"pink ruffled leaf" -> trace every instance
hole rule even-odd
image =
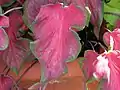
[[[120,82],[120,76],[119,78],[120,74],[120,61],[119,63],[120,59],[120,52],[116,50],[117,51],[113,51],[108,53],[104,53],[101,55],[99,56],[102,58],[98,58],[98,60],[95,66],[96,70],[95,71],[94,76],[99,79],[99,78],[103,77],[102,78],[107,80],[107,82],[105,81],[103,85],[103,87],[104,85],[103,90],[119,90],[120,88],[119,84]]]
[[[9,40],[8,36],[2,27],[1,29],[0,27],[0,50],[5,50],[8,46]]]
[[[12,70],[20,69],[20,67],[24,60],[27,56],[29,52],[29,47],[28,49],[29,43],[27,40],[18,39],[17,37],[19,28],[20,28],[23,23],[22,21],[22,17],[20,12],[19,11],[15,11],[13,12],[9,15],[10,22],[10,26],[5,30],[8,35],[9,39],[9,44],[8,48],[3,51],[0,52],[1,59],[11,68],[14,69]],[[15,69],[12,68],[17,68]]]
[[[106,32],[103,37],[104,39],[105,44],[108,46],[110,46],[110,35],[113,39],[114,43],[113,49],[116,50],[120,50],[120,29],[119,28],[115,28],[117,29],[113,29],[115,30],[111,32]]]
[[[49,80],[58,78],[62,73],[66,71],[66,61],[68,62],[75,59],[78,55],[81,49],[81,45],[79,41],[80,40],[79,37],[75,31],[71,30],[70,26],[71,27],[73,25],[78,25],[82,27],[86,26],[85,25],[86,16],[83,10],[79,8],[75,7],[72,3],[70,6],[63,7],[62,4],[49,4],[42,7],[41,7],[40,11],[35,20],[36,20],[33,29],[34,27],[33,32],[35,36],[36,40],[37,41],[31,42],[31,49],[33,53],[39,60],[42,65],[43,72],[42,76],[42,80],[43,82]]]

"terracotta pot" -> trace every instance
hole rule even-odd
[[[52,85],[50,82],[46,89],[47,90],[84,90],[84,84],[85,86],[84,80],[85,80],[82,72],[80,68],[78,63],[78,59],[73,62],[68,63],[67,65],[68,69],[68,73],[65,75],[59,78],[61,79],[57,80],[61,83],[53,83]],[[20,86],[21,88],[22,86],[23,90],[29,90],[27,89],[35,83],[39,82],[40,80],[40,64],[38,63],[34,65],[23,77],[21,81]],[[16,76],[18,75],[14,75],[16,74],[10,71],[9,74],[11,75],[17,80],[22,73],[28,68],[31,63],[29,62],[25,63],[25,64],[20,73],[20,75]],[[92,83],[94,84],[90,84],[89,87],[90,87],[93,89],[88,89],[91,90],[97,90],[95,89],[94,89],[96,84],[97,83]],[[0,63],[0,71],[2,71],[4,66],[4,63]],[[91,87],[93,86],[93,88]]]

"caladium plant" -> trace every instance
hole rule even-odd
[[[87,84],[91,78],[98,79],[103,82],[102,86],[103,90],[115,90],[115,89],[119,90],[119,60],[120,51],[119,42],[119,31],[120,33],[119,25],[119,21],[117,24],[116,20],[120,21],[119,20],[120,15],[115,10],[119,11],[119,3],[118,0],[113,0],[115,1],[109,0],[110,1],[102,0],[1,0],[0,3],[0,55],[1,61],[4,61],[8,67],[16,71],[20,69],[24,64],[25,59],[32,59],[32,60],[26,60],[30,62],[33,60],[33,58],[36,60],[31,66],[32,67],[38,60],[41,65],[41,81],[38,83],[33,85],[32,89],[36,88],[40,90],[44,90],[47,83],[56,81],[56,79],[67,72],[67,63],[76,59],[78,55],[80,56],[84,56],[82,63],[83,64],[82,68],[85,74],[86,82],[87,80]],[[20,77],[17,81],[18,85],[22,76],[27,72],[25,71]],[[0,89],[3,90],[3,81],[0,85]],[[4,78],[8,75],[2,74],[0,77]],[[12,81],[9,85],[4,85],[11,87]],[[117,28],[112,31],[111,29],[116,27]],[[117,18],[112,19],[112,16],[114,16]],[[115,25],[112,22],[116,22],[117,25]],[[9,76],[6,80],[10,80]],[[9,74],[9,69],[6,74]],[[31,50],[34,55],[31,54]],[[117,3],[118,5],[113,5]],[[108,30],[109,27],[111,31]],[[101,52],[99,51],[103,48]],[[104,3],[105,9],[103,6]],[[5,89],[7,90],[7,86]],[[103,18],[104,15],[104,20]]]
[[[92,51],[86,51],[85,56],[86,59],[82,62],[84,63],[83,65],[83,69],[86,75],[88,75],[88,79],[92,78],[93,75],[96,79],[100,80],[103,79],[105,79],[105,82],[102,83],[104,83],[102,88],[104,88],[101,90],[119,90],[120,86],[119,88],[120,79],[119,78],[120,68],[119,64],[120,66],[119,60],[120,62],[120,51],[118,47],[119,41],[118,42],[119,37],[112,36],[115,35],[119,36],[119,29],[115,29],[114,31],[110,33],[111,32],[107,32],[104,34],[104,38],[107,42],[107,45],[108,43],[110,47],[107,52],[106,50],[104,53],[98,54],[95,52],[91,50]],[[95,58],[90,58],[93,57]],[[114,79],[114,83],[113,81]]]
[[[33,43],[32,41],[30,46],[33,53],[39,60],[42,65],[42,77],[41,82],[45,82],[54,79],[56,79],[65,72],[66,68],[66,62],[73,60],[77,57],[81,49],[81,45],[79,41],[80,40],[76,32],[71,29],[71,26],[76,25],[80,26],[83,29],[86,24],[86,15],[84,9],[77,7],[73,4],[71,4],[68,6],[63,6],[63,5],[59,3],[57,4],[49,4],[41,7],[41,8],[38,14],[35,19],[35,23],[33,27],[33,31],[36,40]]]

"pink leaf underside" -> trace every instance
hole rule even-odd
[[[9,25],[9,18],[5,16],[0,16],[0,27],[8,27]]]
[[[41,7],[41,5],[49,4],[47,3],[50,1],[46,0],[26,0],[25,5],[25,16],[27,19],[29,24],[31,24],[34,20],[37,15],[38,14]]]
[[[14,11],[16,12],[12,12],[9,17],[10,21],[10,24],[9,29],[8,27],[5,31],[7,32],[9,39],[9,45],[7,49],[3,51],[0,52],[2,60],[11,68],[15,68],[19,69],[21,64],[24,60],[24,59],[28,53],[28,47],[29,43],[25,40],[18,40],[17,35],[19,29],[21,25],[22,23],[23,25],[22,21],[21,23],[22,17],[19,11]]]
[[[13,85],[13,81],[11,77],[3,74],[1,74],[0,77],[0,90],[11,90],[11,88]]]
[[[103,19],[102,6],[102,1],[100,0],[88,0],[88,6],[91,12],[91,23],[94,25],[95,29],[94,27],[94,32],[98,39],[99,35],[99,29]]]
[[[31,43],[31,48],[33,52],[35,55],[43,65],[45,76],[48,80],[55,78],[56,78],[61,75],[62,71],[63,73],[66,66],[65,65],[65,61],[68,61],[76,58],[78,54],[81,49],[81,44],[80,44],[78,35],[73,31],[70,29],[70,25],[71,26],[74,24],[83,26],[85,23],[85,13],[80,8],[76,8],[72,3],[71,5],[67,7],[63,7],[61,4],[57,4],[53,5],[54,4],[48,4],[50,5],[43,6],[40,11],[36,18],[36,21],[34,27],[33,26],[34,30],[33,31],[36,39],[38,39],[35,42]]]
[[[0,50],[5,50],[8,46],[9,41],[8,36],[4,29],[2,28],[0,28]]]
[[[9,3],[13,0],[0,0],[0,6],[5,4],[8,3]]]
[[[110,82],[106,82],[102,83],[105,84],[103,86],[103,90],[119,90],[120,88],[120,84],[119,86],[120,82],[120,52],[118,51],[114,51],[106,55],[106,58],[108,58],[109,62],[110,73],[110,77],[108,77],[110,80]]]
[[[96,62],[98,54],[94,51],[90,50],[86,50],[88,51],[85,51],[84,56],[86,58],[83,62],[83,67],[84,73],[87,79],[88,79],[92,78],[94,70],[94,65],[92,65]]]
[[[114,41],[114,47],[113,45],[114,48],[112,49],[116,50],[120,50],[120,29],[119,28],[115,28],[117,29],[113,29],[115,30],[111,32],[106,32],[103,37],[104,39],[105,44],[108,46],[110,45],[110,36],[112,36]]]

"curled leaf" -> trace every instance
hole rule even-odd
[[[0,50],[5,50],[8,46],[9,40],[8,36],[2,27],[1,29],[0,27]]]

